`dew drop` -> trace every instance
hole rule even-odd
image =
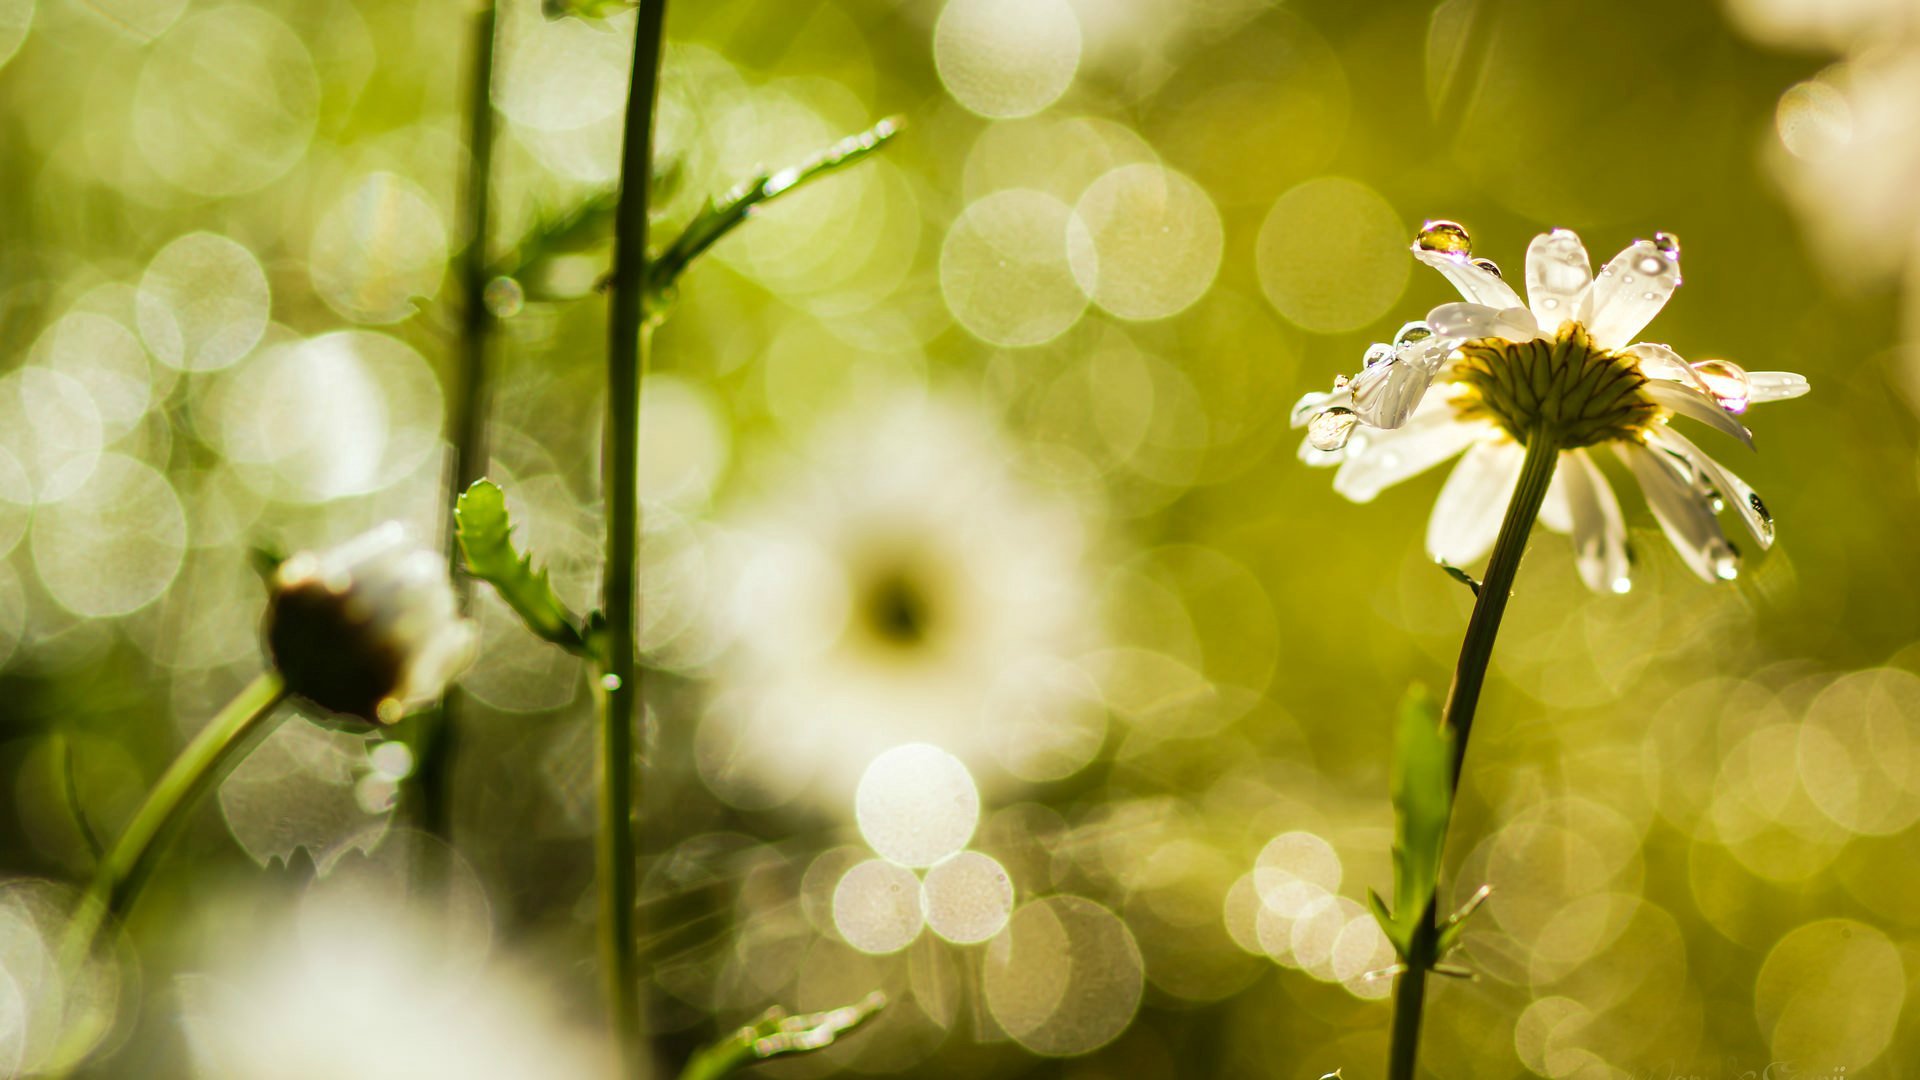
[[[1434,332],[1431,326],[1423,321],[1414,321],[1403,325],[1396,334],[1393,341],[1394,346],[1400,346],[1412,344],[1431,338]]]
[[[1314,448],[1326,452],[1338,451],[1345,448],[1358,422],[1358,418],[1353,410],[1341,407],[1334,407],[1326,410],[1315,416],[1308,425],[1309,441]]]
[[[1473,265],[1488,272],[1497,278],[1503,278],[1503,274],[1497,264],[1490,259],[1482,258],[1476,258],[1471,260]]]
[[[513,277],[502,275],[489,281],[483,291],[483,302],[491,315],[499,319],[509,319],[523,311],[525,298],[523,288]]]
[[[1420,250],[1450,255],[1471,256],[1471,241],[1467,230],[1455,221],[1440,219],[1427,221],[1417,235],[1415,246]]]
[[[1707,391],[1727,412],[1737,415],[1746,411],[1750,401],[1751,385],[1746,370],[1729,360],[1710,359],[1691,364],[1692,370],[1699,376]]]
[[[1306,426],[1312,419],[1324,410],[1327,404],[1334,396],[1333,394],[1316,392],[1303,395],[1292,408],[1290,416],[1290,426],[1295,429]]]
[[[1714,557],[1713,566],[1714,573],[1720,580],[1727,581],[1735,580],[1739,575],[1738,556],[1734,553],[1722,553]]]
[[[619,676],[611,673],[606,673],[600,678],[599,682],[602,689],[608,692],[616,691],[622,686],[622,682]]]
[[[1611,583],[1611,590],[1617,595],[1624,595],[1630,592],[1632,587],[1631,579],[1625,576],[1621,576],[1614,579]]]
[[[1538,301],[1541,307],[1546,310],[1553,310],[1559,307],[1560,301],[1558,297],[1548,296],[1542,298]]]
[[[1677,262],[1680,256],[1681,248],[1680,242],[1674,234],[1662,231],[1656,231],[1653,237],[1653,242],[1657,250],[1670,260]]]
[[[1393,346],[1380,343],[1374,343],[1367,348],[1364,357],[1364,367],[1369,369],[1374,367],[1392,362],[1395,357],[1395,350]]]
[[[1352,380],[1350,376],[1343,374],[1336,376],[1333,385],[1333,389],[1336,394],[1347,389]]]
[[[1636,268],[1643,274],[1651,276],[1660,274],[1668,265],[1664,259],[1657,255],[1648,254],[1643,256],[1636,261]]]

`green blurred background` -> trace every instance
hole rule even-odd
[[[1628,597],[1589,597],[1560,538],[1537,537],[1500,644],[1448,852],[1455,898],[1495,885],[1462,959],[1480,974],[1432,996],[1425,1064],[1437,1077],[1583,1077],[1920,1076],[1920,727],[1913,358],[1902,346],[1901,277],[1920,231],[1920,114],[1902,5],[1447,0],[1444,4],[1234,0],[691,0],[672,9],[660,110],[664,236],[714,194],[896,113],[911,125],[884,153],[768,208],[685,277],[643,397],[649,740],[644,916],[662,1061],[775,1003],[820,1009],[884,985],[897,1003],[844,1046],[767,1071],[1114,1077],[1379,1075],[1389,1008],[1364,893],[1390,885],[1389,718],[1409,682],[1445,685],[1472,598],[1421,554],[1434,477],[1354,507],[1296,460],[1287,409],[1452,291],[1405,253],[1423,218],[1463,221],[1483,254],[1513,269],[1536,231],[1575,227],[1599,258],[1661,228],[1684,242],[1686,283],[1648,334],[1685,354],[1807,374],[1815,393],[1752,416],[1759,456],[1720,450],[1773,507],[1781,541],[1728,587],[1694,581],[1629,497],[1641,573]],[[320,547],[396,517],[432,545],[446,530],[442,417],[453,366],[469,4],[437,0],[0,0],[0,872],[0,1072],[29,1072],[47,1053],[35,1013],[48,907],[91,866],[80,825],[114,835],[187,734],[261,667],[252,543]],[[467,1016],[466,1060],[391,1075],[571,1075],[599,1052],[592,958],[592,705],[577,664],[532,641],[489,594],[456,767],[457,916],[436,917],[430,964],[396,944],[343,973],[264,976],[228,954],[322,884],[427,846],[391,808],[411,761],[394,747],[290,721],[205,806],[130,927],[115,1036],[97,1076],[265,1075],[386,1075],[353,1055],[436,1027],[430,999]],[[492,468],[564,597],[585,608],[598,583],[604,235],[490,289],[499,324]],[[608,190],[616,164],[632,19],[546,21],[536,0],[503,2],[495,83],[497,251]],[[853,789],[878,752],[914,740],[946,747],[982,806],[970,848],[995,860],[942,918],[845,884],[896,820],[855,819]],[[873,880],[937,894],[879,862]]]

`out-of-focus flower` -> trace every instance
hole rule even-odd
[[[1085,565],[1089,526],[1080,506],[1024,480],[1011,461],[1013,451],[985,415],[969,404],[909,393],[828,420],[796,459],[780,462],[766,475],[765,495],[726,517],[721,556],[732,599],[712,612],[730,646],[716,665],[716,700],[701,733],[703,769],[711,783],[759,786],[763,804],[783,803],[809,782],[828,805],[845,806],[866,764],[883,750],[917,740],[945,746],[976,770],[1067,775],[1092,757],[1104,728],[1078,746],[1074,721],[1093,694],[1074,661],[1099,642]],[[1034,717],[1055,721],[1038,731]]]
[[[1444,304],[1401,330],[1393,344],[1372,346],[1360,374],[1339,379],[1330,393],[1306,395],[1294,408],[1294,424],[1309,429],[1300,453],[1309,464],[1338,466],[1334,488],[1354,501],[1369,501],[1383,489],[1465,452],[1436,502],[1425,541],[1432,557],[1458,566],[1476,561],[1492,547],[1531,438],[1550,438],[1561,454],[1540,518],[1550,529],[1572,534],[1581,577],[1596,591],[1626,592],[1631,568],[1625,525],[1613,491],[1587,451],[1608,444],[1631,469],[1666,535],[1694,573],[1709,581],[1735,578],[1740,554],[1717,523],[1716,513],[1730,501],[1762,549],[1773,542],[1774,524],[1758,494],[1670,425],[1675,416],[1687,416],[1751,444],[1751,436],[1736,418],[1752,403],[1797,397],[1809,389],[1805,378],[1789,372],[1748,372],[1725,359],[1688,363],[1666,345],[1633,341],[1680,284],[1678,241],[1664,232],[1630,245],[1595,274],[1579,236],[1560,228],[1538,236],[1528,249],[1525,273],[1530,302],[1525,304],[1490,261],[1475,258],[1465,229],[1445,221],[1427,223],[1412,248],[1417,259],[1437,269],[1459,289],[1467,302]]]
[[[411,544],[399,523],[388,523],[327,552],[295,554],[275,570],[273,594],[266,618],[266,638],[271,655],[290,692],[335,713],[373,723],[395,723],[412,708],[438,698],[449,681],[471,661],[476,637],[472,623],[459,616],[443,556]]]

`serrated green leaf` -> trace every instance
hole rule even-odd
[[[457,537],[470,573],[492,586],[534,634],[579,655],[590,655],[582,621],[566,608],[554,592],[545,569],[534,570],[531,554],[517,553],[511,541],[512,528],[501,487],[484,478],[476,481],[460,496],[456,508]]]
[[[777,1006],[727,1037],[696,1051],[680,1075],[680,1080],[716,1080],[750,1064],[774,1057],[814,1051],[834,1044],[842,1036],[860,1026],[888,1004],[887,994],[876,990],[857,1003],[820,1013],[790,1016]]]
[[[670,301],[677,279],[696,258],[750,217],[756,208],[829,173],[854,164],[880,149],[904,127],[904,120],[891,116],[864,132],[845,138],[804,163],[779,170],[760,174],[718,200],[712,200],[648,266],[648,308],[656,312]]]
[[[1391,789],[1396,821],[1393,855],[1395,910],[1383,926],[1405,960],[1408,956],[1417,921],[1423,918],[1437,891],[1441,854],[1451,807],[1453,733],[1442,728],[1439,701],[1418,683],[1409,689],[1401,704],[1397,727]]]

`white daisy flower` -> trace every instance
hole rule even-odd
[[[1466,301],[1442,305],[1401,330],[1392,344],[1372,346],[1362,372],[1337,380],[1333,392],[1307,395],[1294,409],[1294,426],[1309,429],[1300,454],[1310,465],[1337,466],[1334,489],[1357,503],[1457,455],[1464,455],[1440,492],[1425,540],[1434,559],[1453,565],[1471,564],[1491,550],[1522,469],[1525,445],[1535,437],[1549,438],[1561,453],[1539,517],[1550,530],[1572,534],[1580,575],[1596,591],[1627,592],[1631,562],[1624,518],[1610,485],[1591,452],[1608,445],[1638,481],[1656,519],[1690,569],[1707,581],[1737,577],[1739,552],[1718,524],[1716,513],[1730,503],[1762,549],[1772,544],[1775,525],[1757,493],[1671,425],[1676,416],[1692,419],[1752,445],[1750,434],[1737,418],[1752,404],[1798,397],[1809,389],[1806,378],[1790,372],[1749,372],[1726,360],[1686,361],[1666,345],[1634,341],[1680,284],[1679,244],[1669,233],[1634,242],[1594,274],[1585,247],[1574,232],[1557,229],[1533,239],[1526,260],[1526,303],[1489,260],[1474,258],[1466,230],[1453,222],[1435,221],[1423,228],[1412,248],[1415,257],[1443,273]]]
[[[908,742],[930,742],[946,748],[982,775],[1055,780],[1082,767],[1098,749],[1105,726],[1089,703],[1098,695],[1077,661],[1099,645],[1095,588],[1086,566],[1092,528],[1080,504],[1024,477],[990,414],[968,402],[913,390],[831,417],[793,456],[774,460],[761,472],[761,494],[743,500],[722,518],[714,560],[729,599],[710,612],[728,646],[714,667],[715,696],[696,741],[702,774],[723,797],[743,805],[774,806],[806,792],[826,806],[848,806],[856,782],[875,754]]]
[[[326,552],[297,554],[284,561],[275,573],[273,595],[266,619],[267,645],[289,691],[334,713],[372,723],[395,723],[413,708],[435,700],[472,659],[475,646],[475,624],[459,615],[443,554],[410,545],[404,527],[391,522]]]

